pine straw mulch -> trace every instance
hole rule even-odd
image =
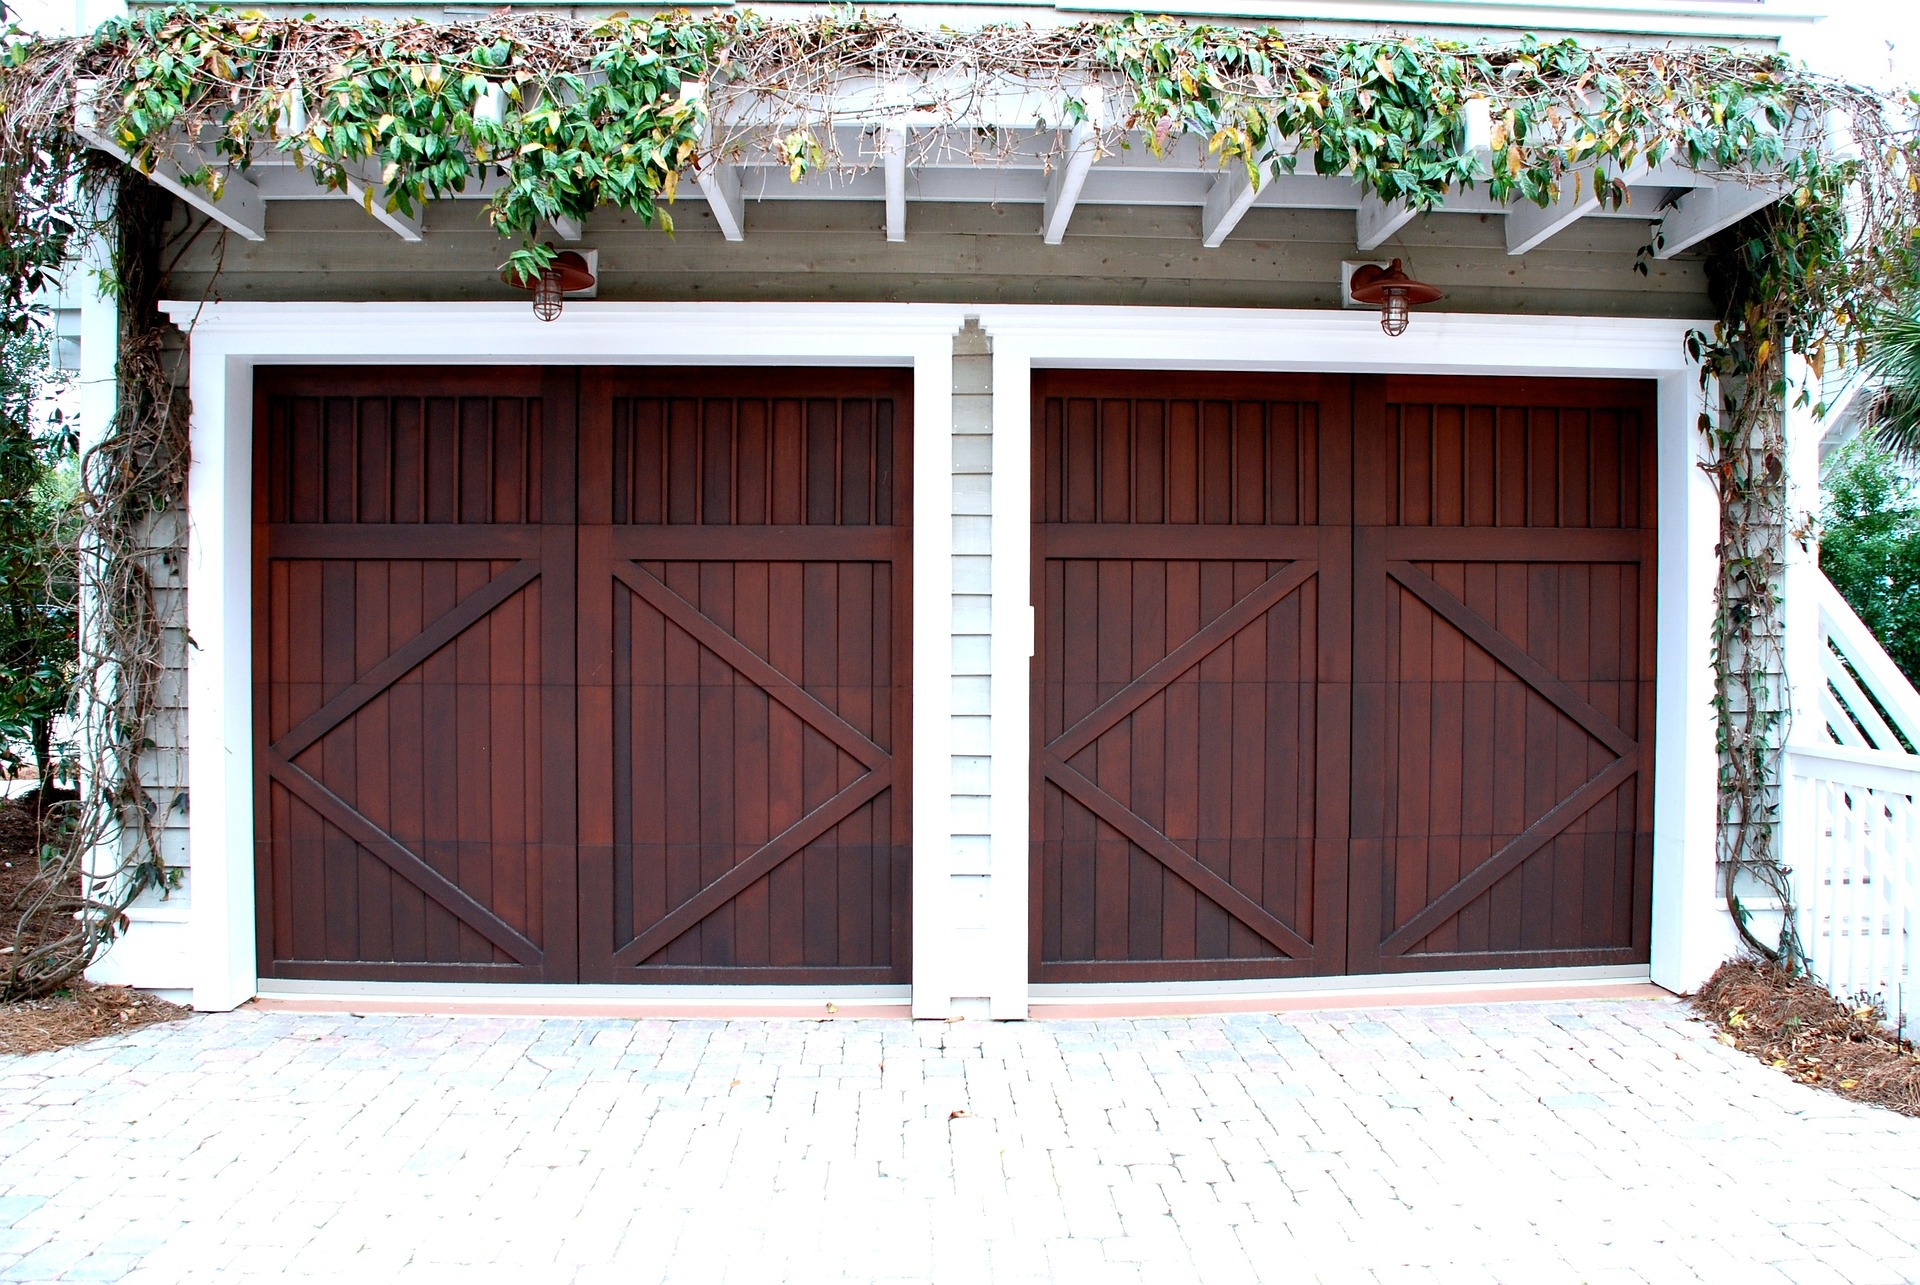
[[[102,986],[77,980],[53,994],[36,1000],[0,1002],[0,1056],[48,1051],[157,1023],[188,1017],[189,1010],[124,987]],[[41,829],[34,794],[0,804],[0,935],[11,935],[17,928],[17,914],[6,913],[37,873]],[[20,943],[0,939],[0,951],[13,949]],[[29,924],[30,934],[39,926]]]
[[[1819,1086],[1846,1098],[1885,1107],[1908,1116],[1920,1116],[1920,1052],[1885,1026],[1884,1013],[1871,1006],[1850,1005],[1835,999],[1821,984],[1758,961],[1738,960],[1723,964],[1691,1000],[1693,1006],[1719,1028],[1716,1039],[1753,1056],[1802,1083]]]

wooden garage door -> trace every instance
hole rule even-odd
[[[1652,569],[1651,411],[1643,385],[1554,381],[1460,381],[1049,372],[1035,377],[1035,582],[1040,611],[1034,692],[1033,975],[1039,980],[1173,980],[1646,960],[1649,892]]]
[[[905,978],[908,498],[894,487],[908,472],[904,383],[887,372],[666,371],[646,376],[564,370],[329,369],[259,373],[255,559],[259,943],[262,976],[423,980],[891,980]]]

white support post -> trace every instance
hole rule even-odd
[[[1601,207],[1601,200],[1595,185],[1596,168],[1590,164],[1571,168],[1561,176],[1558,197],[1545,208],[1523,201],[1510,206],[1506,221],[1508,254],[1516,256],[1528,253]],[[1644,166],[1635,166],[1623,173],[1610,175],[1607,181],[1635,182],[1644,172]]]
[[[998,1020],[1027,1017],[1030,948],[1030,841],[1031,671],[1036,642],[1032,568],[1032,358],[1029,339],[993,336],[993,630],[990,647],[992,731],[990,845],[993,872],[989,909],[993,963],[989,988],[990,1016]]]
[[[1712,480],[1702,466],[1707,446],[1696,422],[1706,403],[1693,369],[1660,377],[1656,444],[1659,512],[1654,756],[1658,775],[1654,801],[1653,882],[1650,957],[1652,981],[1678,993],[1694,991],[1739,945],[1720,893],[1716,846],[1718,759],[1713,708],[1713,627],[1717,573],[1718,503]]]
[[[1098,134],[1103,110],[1103,91],[1098,85],[1089,85],[1082,91],[1081,98],[1086,110],[1086,117],[1075,126],[1070,136],[1066,154],[1049,174],[1042,213],[1042,231],[1044,244],[1061,245],[1098,149]]]
[[[1403,198],[1388,203],[1370,190],[1362,194],[1356,216],[1356,245],[1361,252],[1370,252],[1395,235],[1416,216],[1417,211]]]
[[[206,187],[185,183],[184,175],[207,166],[206,159],[195,146],[182,142],[172,148],[170,157],[157,157],[148,178],[192,207],[251,242],[265,241],[265,203],[258,189],[241,174],[228,170],[224,176],[217,199]],[[93,146],[132,166],[132,157],[113,138],[106,127],[100,124],[97,107],[98,81],[85,80],[76,84],[74,117],[75,131]]]
[[[918,1019],[952,1017],[952,1001],[968,969],[958,956],[952,872],[950,737],[953,553],[952,444],[954,369],[952,335],[929,336],[917,349],[914,360],[913,518],[914,522],[912,619],[914,673],[912,735],[912,1015]]]
[[[1660,220],[1655,259],[1668,259],[1694,246],[1718,232],[1780,199],[1787,189],[1783,183],[1759,183],[1749,186],[1738,182],[1721,181],[1692,189]]]
[[[1817,381],[1803,357],[1788,357],[1789,400],[1785,418],[1787,509],[1783,595],[1784,627],[1782,660],[1791,701],[1787,741],[1826,744],[1819,698],[1825,690],[1819,608],[1819,551],[1816,520],[1820,504],[1820,443],[1824,423],[1814,415],[1813,406],[1795,406],[1797,389],[1811,385],[1813,405],[1820,401]]]

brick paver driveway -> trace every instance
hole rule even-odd
[[[1307,1282],[1920,1281],[1920,1124],[1803,1088],[1718,1044],[1674,1002],[1591,1001],[1293,1015],[1027,1024],[216,1015],[52,1055],[0,1060],[0,1280],[210,1281],[306,1275],[349,1280],[712,1282],[840,1281]]]

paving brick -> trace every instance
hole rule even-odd
[[[1390,1011],[1022,1024],[380,1017],[266,1014],[244,1009],[35,1057],[0,1059],[0,1280],[100,1279],[162,1285],[303,1276],[372,1285],[393,1281],[833,1282],[1347,1282],[1428,1285],[1457,1281],[1858,1285],[1920,1279],[1920,1123],[1818,1094],[1721,1047],[1671,1002],[1558,1002]]]

